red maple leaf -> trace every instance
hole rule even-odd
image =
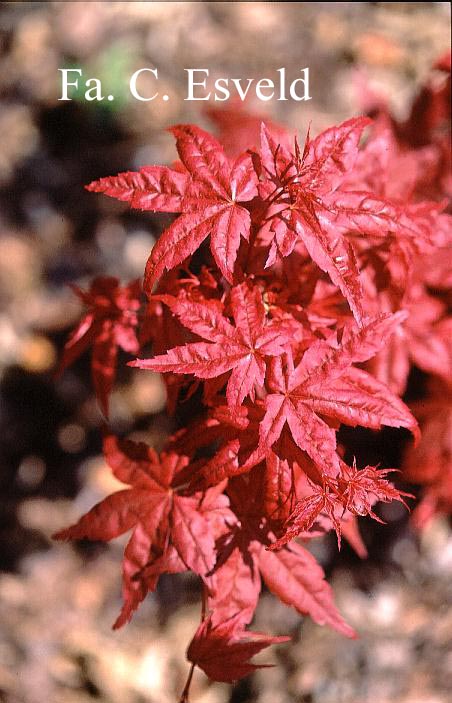
[[[321,418],[326,416],[337,422],[354,426],[359,425],[373,429],[379,429],[384,425],[407,428],[417,434],[417,423],[404,404],[383,385],[364,371],[353,367],[351,363],[364,361],[375,355],[404,317],[403,312],[392,316],[385,315],[368,322],[366,326],[356,331],[345,331],[341,343],[332,341],[332,345],[324,341],[319,341],[310,346],[299,365],[295,368],[290,354],[286,355],[286,366],[282,365],[280,356],[273,365],[271,380],[272,392],[265,397],[266,413],[260,427],[260,444],[269,449],[280,436],[286,422],[298,447],[309,455],[325,475],[335,475],[339,469],[339,458],[336,452],[336,431]]]
[[[178,125],[170,129],[176,138],[177,150],[187,173],[182,173],[163,167],[147,167],[138,173],[127,173],[111,178],[104,178],[89,184],[88,190],[99,192],[130,202],[132,207],[156,211],[182,213],[162,235],[152,251],[147,264],[145,278],[145,289],[150,292],[155,281],[165,270],[175,267],[195,251],[210,234],[212,253],[219,268],[227,280],[231,281],[241,237],[248,239],[250,232],[250,213],[242,203],[250,202],[257,194],[257,179],[250,156],[245,153],[232,162],[225,154],[222,145],[212,136],[195,125]]]
[[[227,505],[227,497],[219,495],[218,489],[212,489],[203,494],[184,495],[178,488],[178,478],[188,464],[188,458],[172,453],[159,455],[145,444],[119,440],[112,436],[107,436],[104,442],[104,453],[115,477],[131,487],[112,494],[96,505],[74,525],[55,534],[56,540],[83,539],[108,541],[132,529],[133,533],[125,549],[123,565],[123,608],[113,627],[118,628],[127,622],[148,591],[155,589],[160,574],[166,572],[178,572],[190,569],[200,575],[205,575],[213,568],[216,559],[215,540],[212,522]]]
[[[99,277],[94,279],[88,292],[82,290],[73,284],[72,289],[89,310],[85,315],[66,343],[57,373],[58,376],[83,353],[91,346],[92,350],[91,368],[94,388],[103,412],[108,417],[109,398],[115,378],[118,347],[129,353],[137,354],[140,346],[136,334],[138,322],[138,311],[140,307],[141,287],[139,281],[135,281],[124,287],[120,287],[118,279],[111,277]]]
[[[260,186],[260,195],[269,205],[266,228],[274,233],[267,265],[275,263],[277,253],[283,257],[290,255],[298,241],[302,241],[313,261],[328,274],[347,300],[358,323],[363,321],[363,304],[356,249],[352,244],[351,234],[372,235],[383,238],[390,234],[417,242],[429,243],[432,227],[426,218],[436,218],[441,207],[436,203],[404,204],[379,197],[372,191],[347,189],[344,175],[353,168],[358,155],[359,140],[364,128],[370,122],[365,118],[356,118],[325,131],[311,142],[308,134],[302,156],[296,143],[294,155],[275,142],[264,128],[261,149],[262,170],[269,180]]]
[[[307,136],[303,156],[299,154],[297,144],[295,156],[276,142],[273,137],[264,127],[262,132],[261,155],[263,169],[276,188],[267,192],[268,201],[275,204],[269,214],[272,219],[270,228],[274,233],[267,266],[274,262],[277,254],[287,256],[292,252],[297,241],[301,238],[309,254],[318,266],[330,276],[346,298],[357,320],[361,321],[363,314],[358,268],[354,250],[337,225],[339,209],[345,210],[348,206],[344,204],[340,209],[334,195],[346,172],[352,168],[358,153],[358,145],[362,131],[371,121],[365,118],[358,118],[326,131],[311,143]]]
[[[254,399],[256,386],[262,386],[265,379],[266,357],[276,356],[282,353],[290,339],[290,327],[283,322],[267,320],[261,294],[257,287],[249,287],[247,282],[231,288],[231,307],[235,325],[231,324],[218,310],[216,306],[183,300],[179,300],[171,306],[173,312],[185,326],[208,342],[196,342],[171,349],[165,354],[149,359],[138,360],[129,364],[139,368],[162,372],[172,372],[180,374],[192,374],[201,379],[214,378],[232,370],[227,386],[227,398],[229,405],[239,406],[247,395]]]
[[[257,194],[257,179],[250,156],[244,153],[233,162],[225,155],[223,148],[216,139],[199,128],[191,125],[180,125],[170,129],[175,136],[177,147],[181,160],[191,177],[182,204],[182,215],[162,235],[152,251],[146,267],[145,286],[148,291],[164,270],[174,267],[197,249],[205,238],[210,235],[212,253],[220,271],[231,282],[241,236],[248,240],[250,232],[250,212],[241,204],[251,201]]]
[[[268,588],[286,604],[292,606],[302,615],[308,615],[319,625],[328,625],[349,637],[355,637],[353,629],[345,622],[335,606],[332,589],[325,580],[325,574],[313,555],[301,545],[291,544],[276,553],[266,550],[274,538],[268,522],[260,517],[262,497],[259,483],[254,475],[249,482],[245,476],[237,479],[227,487],[231,505],[237,519],[235,525],[231,523],[230,534],[226,533],[220,541],[222,555],[208,581],[210,595],[208,602],[214,622],[225,619],[240,611],[241,624],[249,624],[257,603],[261,585],[260,574]]]
[[[340,473],[335,479],[327,478],[322,486],[309,482],[311,486],[311,494],[297,502],[293,511],[286,522],[283,534],[269,546],[269,550],[278,550],[301,533],[309,531],[322,513],[326,513],[337,534],[338,545],[340,549],[343,520],[346,511],[355,516],[363,516],[368,515],[378,522],[383,522],[371,509],[377,501],[386,502],[397,500],[406,505],[403,497],[414,497],[410,494],[399,490],[386,480],[386,475],[395,469],[378,469],[369,465],[359,471],[355,463],[350,467],[341,460],[340,465]]]
[[[222,622],[214,624],[210,616],[203,620],[196,632],[187,652],[187,658],[201,669],[213,680],[231,683],[251,673],[257,669],[267,667],[270,665],[253,664],[248,661],[263,649],[272,644],[276,644],[288,641],[290,637],[283,636],[275,637],[245,630],[240,619],[240,613]]]
[[[351,467],[343,463],[341,467],[341,475],[338,480],[338,487],[341,494],[341,499],[346,509],[356,516],[362,516],[369,515],[374,519],[381,522],[380,518],[373,512],[372,507],[377,501],[384,502],[399,501],[405,504],[403,497],[413,497],[412,495],[398,490],[385,478],[388,474],[394,472],[394,469],[378,469],[369,465],[362,469],[358,469],[355,462]]]

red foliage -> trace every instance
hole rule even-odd
[[[452,387],[434,384],[432,388],[432,392],[429,398],[413,405],[413,410],[419,419],[422,429],[422,439],[417,448],[409,448],[406,454],[403,466],[404,475],[409,481],[423,485],[421,500],[414,510],[413,517],[414,524],[419,528],[423,528],[435,514],[452,515]]]
[[[141,286],[139,281],[134,281],[124,287],[120,287],[118,279],[111,277],[98,277],[92,282],[89,292],[85,292],[73,284],[73,290],[87,308],[87,312],[66,343],[57,374],[61,373],[81,355],[88,348],[92,345],[92,359],[91,364],[93,384],[103,413],[108,416],[108,402],[115,380],[118,347],[131,354],[136,354],[140,347],[136,334],[138,323],[138,311],[140,307]]]
[[[423,486],[420,503],[413,512],[413,524],[420,529],[436,514],[452,514],[451,424],[452,404],[450,389],[452,374],[452,319],[450,315],[452,280],[452,268],[450,215],[439,215],[430,235],[432,248],[426,247],[422,257],[401,266],[393,252],[388,263],[399,279],[397,294],[409,314],[406,324],[392,336],[390,343],[370,362],[369,369],[399,395],[405,390],[410,369],[413,365],[432,376],[426,398],[413,404],[412,409],[422,427],[422,439],[418,447],[408,447],[402,467],[405,479]],[[399,123],[390,113],[386,100],[367,94],[368,109],[376,116],[375,135],[368,148],[373,152],[373,165],[363,159],[363,172],[367,171],[366,182],[373,182],[380,190],[398,198],[416,200],[419,214],[423,206],[418,202],[424,198],[435,199],[443,208],[452,193],[450,106],[451,94],[451,56],[450,51],[436,61],[426,82],[419,90],[407,119]],[[389,288],[382,299],[383,309],[391,305],[396,290]],[[378,164],[387,165],[391,160],[397,177],[390,179],[387,168],[375,168]],[[382,280],[387,287],[387,277]]]
[[[202,669],[212,680],[227,682],[232,682],[265,665],[259,666],[249,663],[249,659],[267,646],[289,640],[289,637],[273,637],[249,631],[245,631],[239,613],[214,626],[211,615],[202,621],[187,651],[187,658]]]
[[[356,525],[357,515],[379,519],[374,507],[378,501],[402,500],[407,495],[387,481],[388,468],[348,466],[336,442],[341,424],[379,430],[384,426],[407,429],[418,439],[418,423],[401,398],[412,361],[426,372],[446,378],[451,362],[447,299],[441,287],[445,257],[437,254],[447,245],[451,223],[440,194],[431,202],[432,183],[423,201],[425,152],[408,148],[392,122],[378,120],[362,145],[362,135],[371,120],[359,117],[327,130],[312,140],[307,136],[302,150],[281,128],[261,126],[259,145],[231,159],[216,138],[192,124],[172,128],[181,161],[172,168],[153,166],[93,182],[87,189],[130,202],[132,207],[176,214],[176,219],[163,233],[149,256],[144,281],[148,307],[138,321],[139,293],[136,284],[121,289],[113,279],[97,279],[88,295],[78,292],[90,310],[66,346],[62,367],[92,343],[95,387],[105,413],[112,383],[117,346],[138,354],[137,324],[141,341],[152,341],[154,357],[134,360],[131,365],[167,375],[170,407],[174,408],[180,388],[203,387],[203,414],[171,438],[160,458],[151,448],[106,436],[104,450],[114,475],[130,487],[104,499],[75,525],[55,535],[60,539],[109,539],[133,529],[124,557],[123,608],[115,626],[122,626],[164,572],[194,571],[204,583],[203,619],[188,650],[188,659],[218,681],[232,681],[254,670],[248,660],[263,647],[286,638],[261,636],[247,630],[258,601],[262,581],[285,603],[350,637],[355,635],[338,612],[320,566],[300,542],[333,529],[365,554]],[[429,482],[421,514],[450,509],[450,489],[446,489],[441,456],[450,459],[450,447],[443,438],[446,416],[437,399],[427,414],[416,411],[427,438],[409,452],[405,474],[417,482]],[[236,123],[241,135],[258,133],[251,117]],[[210,242],[202,268],[192,256],[206,238]],[[234,123],[230,124],[229,143],[234,143]],[[434,132],[434,120],[429,112],[425,117]]]

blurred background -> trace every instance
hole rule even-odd
[[[83,357],[55,383],[52,376],[59,353],[81,312],[67,283],[87,286],[93,275],[106,274],[128,280],[141,275],[151,247],[166,219],[128,210],[124,204],[85,192],[83,185],[99,177],[173,159],[176,155],[165,126],[192,121],[213,129],[199,102],[185,102],[185,67],[209,68],[212,77],[272,77],[282,65],[293,78],[307,65],[310,69],[312,101],[258,103],[258,112],[304,133],[310,121],[314,132],[365,110],[367,89],[386,98],[393,113],[402,120],[435,59],[449,47],[449,3],[2,2],[0,8],[0,701],[15,703],[173,703],[188,671],[183,653],[199,621],[196,587],[187,575],[163,578],[156,594],[149,595],[130,625],[114,634],[109,630],[119,609],[122,539],[108,545],[55,545],[49,537],[115,488],[100,454],[101,417],[90,386],[89,355]],[[411,531],[406,514],[396,506],[385,511],[388,526],[362,525],[370,559],[363,563],[346,548],[338,556],[333,539],[311,543],[332,582],[343,614],[362,636],[354,642],[306,621],[264,593],[253,629],[292,633],[293,644],[266,653],[265,661],[277,664],[234,686],[210,684],[202,674],[194,676],[193,703],[387,703],[447,703],[452,689],[452,540],[448,521],[438,518],[418,538]],[[122,366],[111,404],[112,430],[145,437],[158,447],[173,427],[164,414],[165,391],[158,377]],[[81,67],[85,78],[96,76],[117,99],[111,103],[87,103],[79,92],[71,102],[61,102],[60,68]],[[171,95],[170,101],[142,103],[130,98],[127,79],[141,67],[158,67],[161,91]]]

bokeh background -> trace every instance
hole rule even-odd
[[[433,61],[449,47],[449,3],[2,2],[0,14],[0,702],[19,703],[173,703],[188,671],[183,654],[200,617],[194,582],[185,575],[162,579],[157,593],[148,597],[129,627],[113,634],[110,629],[119,607],[122,539],[108,546],[54,544],[49,537],[115,488],[100,454],[100,416],[89,382],[89,357],[84,357],[56,383],[51,376],[66,336],[81,314],[67,283],[86,285],[95,274],[115,275],[124,280],[139,276],[164,218],[130,211],[121,203],[85,192],[83,185],[98,177],[174,159],[172,141],[163,129],[172,123],[192,121],[210,127],[201,103],[185,102],[185,67],[209,68],[212,76],[272,77],[281,65],[295,78],[302,67],[310,66],[312,100],[307,103],[259,103],[259,111],[304,133],[310,121],[314,132],[365,110],[367,89],[386,97],[394,114],[402,119]],[[192,696],[195,703],[387,703],[447,703],[452,689],[452,538],[447,520],[435,520],[420,538],[412,533],[406,514],[395,506],[384,513],[388,526],[362,525],[370,557],[363,563],[346,548],[338,556],[333,539],[311,543],[333,583],[342,612],[362,637],[354,642],[302,619],[264,593],[254,629],[289,631],[294,643],[267,653],[264,660],[277,664],[234,686],[209,683],[202,674],[195,676]],[[113,431],[145,437],[158,447],[173,427],[164,412],[165,394],[159,377],[123,367],[111,405]],[[72,102],[60,103],[60,68],[81,67],[86,78],[96,75],[117,98],[113,103],[87,103],[79,93]],[[168,102],[141,103],[129,98],[128,77],[141,67],[158,67],[161,91],[172,95]]]

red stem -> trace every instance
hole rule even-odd
[[[186,682],[180,698],[178,703],[189,703],[189,691],[194,672],[195,667],[195,663],[192,663],[190,668]],[[202,592],[201,618],[201,622],[205,621],[207,609],[207,601],[206,588],[204,584]]]
[[[194,671],[195,665],[196,664],[192,663],[189,672],[184,688],[180,698],[179,703],[189,703],[189,691]]]

